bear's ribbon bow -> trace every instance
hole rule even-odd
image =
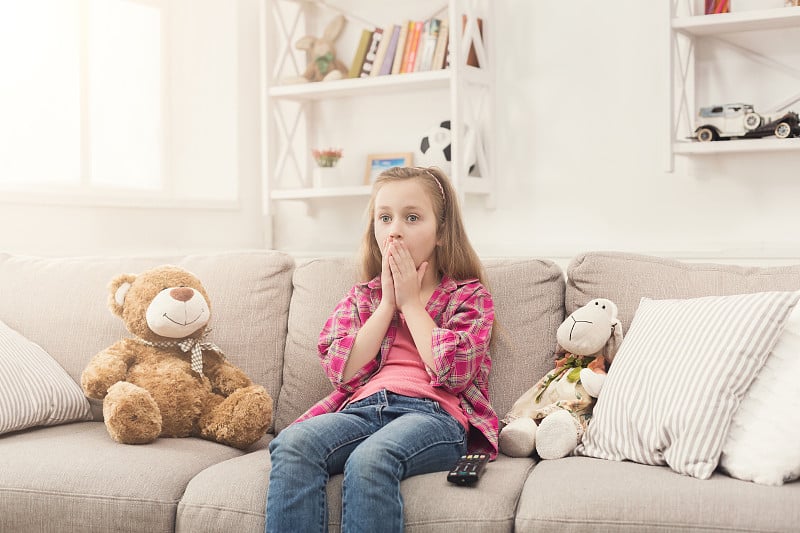
[[[140,339],[141,342],[148,345],[161,348],[168,348],[177,347],[186,353],[191,352],[191,369],[195,372],[203,376],[203,370],[202,351],[204,350],[217,352],[224,359],[224,355],[219,347],[213,343],[205,340],[208,331],[200,338],[188,338],[181,341],[157,341],[153,342]]]

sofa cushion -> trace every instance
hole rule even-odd
[[[129,336],[121,320],[107,309],[108,284],[115,275],[126,272],[137,273],[152,267],[168,263],[183,267],[197,275],[206,287],[212,302],[211,334],[209,339],[221,347],[232,363],[240,367],[256,382],[262,385],[275,397],[279,389],[294,260],[288,254],[262,250],[183,256],[47,258],[0,254],[0,320],[46,350],[78,384],[81,372],[92,357],[121,338]]]
[[[538,462],[525,484],[517,512],[515,532],[559,531],[564,533],[669,532],[711,532],[796,531],[800,519],[800,482],[776,488],[760,486],[716,474],[706,481],[676,474],[668,468],[580,457]]]
[[[0,435],[0,530],[18,533],[50,531],[71,532],[145,531],[166,533],[174,530],[177,505],[189,481],[198,473],[213,464],[241,455],[239,450],[213,442],[194,438],[160,439],[151,444],[139,446],[117,444],[110,438],[103,424],[98,422],[83,422]]]
[[[568,266],[565,302],[567,314],[595,298],[602,297],[610,299],[617,304],[624,332],[628,330],[641,297],[655,299],[681,299],[705,296],[727,295],[768,291],[791,291],[800,289],[800,265],[772,267],[746,267],[730,265],[703,263],[691,263],[651,256],[619,252],[588,252],[575,257]]]
[[[445,472],[434,473],[411,477],[400,483],[405,506],[406,531],[442,532],[461,531],[501,532],[513,531],[515,511],[522,487],[535,462],[531,458],[516,459],[500,456],[497,461],[490,463],[476,488],[456,486],[447,482]],[[264,529],[266,498],[270,465],[267,451],[260,451],[214,465],[197,475],[190,483],[178,508],[176,531],[180,533],[187,532],[226,533],[232,530],[233,523],[237,532],[261,533]],[[329,515],[329,532],[334,533],[341,530],[341,493],[342,475],[332,476],[327,488]]]
[[[652,465],[667,464],[678,472],[706,480],[716,468],[731,419],[747,389],[782,332],[783,325],[797,303],[800,292],[762,292],[739,295],[705,297],[681,300],[651,300],[643,297],[627,335],[611,366],[594,410],[593,416],[576,454],[615,460],[629,460]]]
[[[552,367],[556,330],[564,317],[563,301],[564,279],[562,270],[553,262],[535,259],[489,259],[484,262],[487,273],[487,285],[494,298],[497,324],[493,332],[491,351],[493,364],[490,376],[490,394],[493,406],[501,418],[510,408],[512,403]],[[318,335],[334,307],[356,280],[356,264],[352,259],[326,258],[313,260],[297,266],[294,273],[282,389],[278,402],[275,424],[277,432],[284,428],[333,389],[321,368],[317,353]]]
[[[49,354],[0,321],[0,434],[36,426],[50,426],[75,421],[91,419],[92,415],[90,407],[81,389]]]

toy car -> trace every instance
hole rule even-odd
[[[779,138],[786,138],[800,135],[800,119],[797,113],[790,111],[775,118],[763,116],[755,111],[751,104],[731,103],[700,108],[694,138],[702,142],[735,138],[758,138],[773,135]]]

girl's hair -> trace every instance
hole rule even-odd
[[[435,262],[440,275],[446,275],[456,280],[477,278],[485,285],[485,276],[482,265],[468,238],[463,223],[457,196],[449,179],[443,171],[436,167],[394,167],[381,173],[373,185],[372,192],[368,207],[369,221],[361,243],[361,281],[367,281],[381,274],[382,254],[374,235],[375,223],[375,197],[381,187],[387,183],[415,179],[420,183],[431,200],[437,220],[437,238],[440,243],[435,250]]]

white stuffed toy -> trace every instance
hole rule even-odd
[[[541,459],[556,459],[569,455],[579,443],[591,416],[592,409],[606,377],[606,364],[611,362],[622,341],[622,327],[617,315],[617,307],[610,299],[593,299],[566,318],[557,331],[558,346],[555,353],[560,356],[554,368],[515,402],[511,410],[503,420],[504,426],[499,435],[499,445],[501,453],[514,457],[526,457],[532,455],[535,449]]]

